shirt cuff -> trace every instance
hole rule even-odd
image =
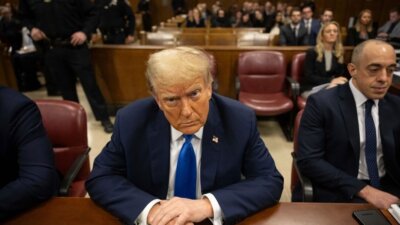
[[[148,203],[147,205],[139,215],[136,220],[135,223],[135,224],[140,225],[148,225],[147,223],[147,219],[149,212],[154,205],[160,202],[160,200],[159,199],[155,199]]]
[[[213,209],[213,218],[209,218],[213,225],[222,225],[223,223],[223,213],[221,208],[218,202],[213,194],[209,193],[205,194],[204,193],[203,197],[207,197],[210,202]]]

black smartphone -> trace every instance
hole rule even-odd
[[[372,209],[368,210],[362,210],[354,211],[353,213],[353,217],[358,221],[360,225],[391,225],[389,221],[386,218],[380,211],[379,209]]]

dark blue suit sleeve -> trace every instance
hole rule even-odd
[[[92,199],[107,210],[128,224],[133,224],[137,217],[149,202],[157,198],[137,187],[127,178],[127,166],[125,151],[120,141],[121,132],[125,132],[121,128],[123,122],[117,114],[117,116],[113,134],[111,140],[104,148],[100,154],[95,160],[92,172],[86,183],[86,187]],[[149,174],[142,174],[145,176],[150,174],[150,171]]]
[[[12,109],[1,109],[1,111],[13,112],[7,127],[7,140],[4,140],[9,144],[5,150],[6,152],[10,149],[17,150],[16,159],[8,159],[11,160],[17,160],[18,167],[17,178],[0,188],[0,220],[30,207],[49,198],[57,193],[58,185],[58,175],[55,169],[53,152],[51,144],[45,132],[41,119],[40,113],[36,105],[32,102],[25,101],[23,105],[20,105]],[[0,173],[12,173],[12,171],[0,171]],[[15,100],[10,98],[11,103]],[[8,168],[11,170],[14,168]]]
[[[264,208],[274,205],[279,201],[283,187],[283,178],[276,168],[275,164],[264,143],[261,138],[256,126],[256,118],[253,114],[251,121],[250,130],[243,130],[239,131],[242,135],[243,140],[248,140],[242,161],[242,165],[238,165],[238,167],[242,166],[242,173],[245,178],[241,181],[211,192],[216,198],[222,209],[224,216],[225,224],[235,224],[250,215]]]

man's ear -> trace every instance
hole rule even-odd
[[[354,78],[357,73],[357,69],[355,65],[356,64],[350,63],[348,63],[347,68],[351,76]]]

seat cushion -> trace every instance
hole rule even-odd
[[[263,116],[274,116],[289,112],[293,109],[293,104],[292,100],[283,93],[261,94],[257,94],[245,92],[241,92],[239,95],[239,101],[256,111],[256,115]]]
[[[78,181],[73,181],[70,187],[68,194],[69,197],[85,197],[85,196],[87,192],[85,188],[85,180],[76,180]]]

